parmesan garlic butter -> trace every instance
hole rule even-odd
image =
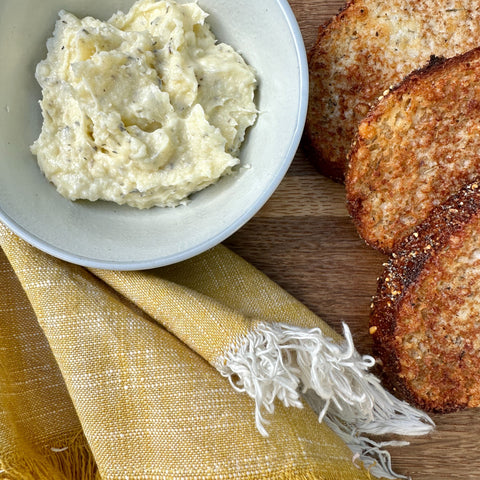
[[[157,206],[170,207],[186,203],[189,195],[215,182],[239,164],[238,153],[247,128],[255,122],[257,113],[254,101],[256,83],[254,71],[230,46],[217,42],[206,21],[207,14],[195,3],[182,4],[171,1],[138,0],[127,13],[117,12],[106,23],[91,17],[80,18],[61,10],[52,38],[47,41],[48,56],[36,68],[36,78],[42,88],[43,125],[40,135],[31,148],[43,173],[64,197],[71,199],[106,200],[141,208]]]

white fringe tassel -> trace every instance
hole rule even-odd
[[[261,412],[274,413],[274,399],[279,399],[284,405],[302,408],[302,393],[308,392],[305,399],[319,412],[319,421],[323,421],[339,435],[351,449],[355,458],[360,458],[367,467],[371,466],[386,478],[408,478],[397,475],[392,471],[390,457],[383,447],[409,444],[406,442],[390,442],[376,443],[361,434],[376,434],[423,435],[432,431],[435,425],[428,415],[399,400],[385,390],[376,376],[368,372],[375,362],[372,356],[362,356],[356,351],[349,328],[344,324],[344,343],[340,344],[325,336],[319,328],[307,329],[279,323],[259,323],[256,329],[243,338],[240,344],[234,346],[217,365],[218,370],[229,379],[234,388],[251,396],[256,402],[255,416],[257,428],[263,436],[269,435],[264,425],[268,423]]]

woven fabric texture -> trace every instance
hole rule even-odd
[[[252,267],[225,248],[220,246],[201,256],[172,267],[146,272],[116,272],[85,269],[54,258],[29,246],[0,224],[0,287],[2,291],[0,310],[0,479],[101,479],[291,479],[360,480],[373,478],[368,471],[352,461],[352,453],[328,427],[318,422],[316,414],[307,406],[301,409],[277,406],[268,426],[269,437],[261,436],[255,426],[252,399],[235,391],[212,365],[238,336],[245,334],[257,320],[301,320],[307,326],[319,326],[333,336],[337,335],[294,299]]]

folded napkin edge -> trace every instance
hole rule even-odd
[[[217,370],[226,377],[237,391],[247,393],[255,402],[255,419],[257,428],[262,435],[268,436],[266,413],[273,414],[275,401],[279,400],[287,407],[303,408],[302,395],[310,391],[309,403],[319,415],[319,422],[323,421],[340,436],[360,460],[369,466],[375,464],[377,470],[386,478],[408,478],[395,474],[391,468],[390,455],[382,448],[393,443],[377,444],[361,434],[385,435],[390,434],[415,436],[428,434],[435,428],[435,424],[427,414],[398,399],[384,389],[378,378],[369,371],[375,363],[374,358],[368,355],[361,356],[355,348],[351,333],[347,325],[343,323],[344,341],[340,343],[324,334],[320,328],[309,329],[288,324],[258,321],[246,335],[237,339],[216,363]]]
[[[84,480],[100,480],[100,474],[95,459],[81,430],[75,434],[54,446],[47,447],[45,452],[39,452],[26,445],[22,445],[21,454],[17,451],[8,453],[2,452],[0,459],[0,478],[4,478],[4,474],[9,480],[37,480],[41,478],[52,480],[70,480],[75,477]]]

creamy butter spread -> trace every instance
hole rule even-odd
[[[175,206],[186,201],[189,195],[215,182],[239,163],[238,154],[246,129],[254,123],[257,114],[254,102],[255,74],[238,53],[226,44],[218,43],[206,22],[207,15],[196,3],[178,4],[172,1],[139,0],[135,3],[128,13],[117,12],[106,23],[91,17],[80,18],[61,10],[52,38],[47,41],[48,56],[36,67],[36,78],[42,88],[41,107],[44,121],[40,135],[31,148],[44,174],[62,195],[70,199],[106,200],[141,208],[156,206]]]

